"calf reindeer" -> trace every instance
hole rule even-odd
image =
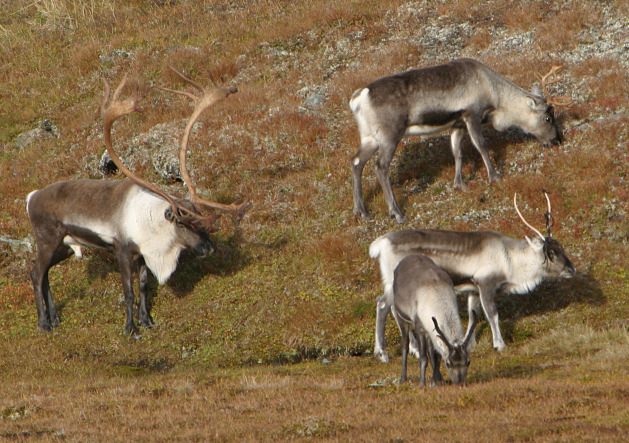
[[[544,145],[562,143],[562,134],[555,121],[552,105],[568,107],[571,103],[564,97],[545,99],[540,91],[528,92],[514,84],[485,65],[473,59],[459,59],[443,65],[413,70],[379,79],[355,91],[350,101],[350,107],[355,117],[360,135],[360,147],[351,161],[353,188],[354,214],[365,220],[370,218],[364,204],[362,192],[362,172],[367,161],[378,151],[375,170],[392,218],[401,223],[407,221],[396,203],[390,182],[389,169],[396,147],[403,137],[413,135],[432,135],[449,130],[452,150],[455,160],[454,187],[463,189],[461,141],[466,130],[484,162],[490,183],[499,179],[499,175],[492,165],[486,143],[481,132],[481,124],[488,122],[499,132],[511,127],[517,127],[534,136]],[[553,67],[552,71],[542,78],[542,85],[547,94],[546,85],[556,82],[553,78],[560,67]]]
[[[420,346],[420,386],[425,386],[425,373],[429,358],[433,369],[431,387],[441,385],[443,381],[440,371],[440,359],[444,360],[450,377],[455,385],[466,385],[467,373],[470,362],[469,356],[473,335],[477,322],[476,312],[472,311],[468,332],[464,334],[459,314],[455,291],[451,278],[429,258],[423,255],[413,254],[406,257],[395,267],[393,285],[393,303],[392,310],[401,334],[402,361],[401,382],[406,382],[410,332],[411,328],[415,338]]]
[[[377,310],[374,355],[384,362],[389,362],[384,339],[385,321],[393,303],[394,270],[400,261],[410,254],[423,254],[430,258],[450,276],[459,291],[475,290],[477,294],[468,295],[468,311],[479,311],[480,304],[491,327],[494,348],[502,352],[506,346],[501,335],[495,297],[499,290],[505,293],[522,294],[531,291],[546,278],[558,277],[569,278],[575,274],[576,270],[559,242],[553,238],[551,233],[552,221],[550,201],[545,193],[548,205],[546,216],[548,235],[544,236],[524,219],[517,206],[516,194],[514,200],[515,209],[525,225],[534,231],[538,237],[517,240],[491,230],[467,232],[425,229],[396,231],[377,238],[370,245],[370,257],[378,259],[385,293],[377,300]]]

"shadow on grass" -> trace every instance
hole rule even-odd
[[[555,279],[546,281],[533,291],[527,294],[519,295],[502,295],[497,297],[497,307],[500,317],[500,326],[503,337],[507,343],[515,341],[517,337],[515,326],[519,319],[532,316],[537,316],[561,310],[574,303],[585,303],[597,306],[603,305],[606,299],[597,281],[592,276],[579,274],[571,279]]]
[[[441,174],[444,169],[454,164],[454,160],[451,150],[449,135],[445,134],[436,137],[416,138],[411,142],[401,143],[398,147],[393,162],[396,166],[391,168],[391,182],[401,209],[405,209],[406,199],[398,189],[403,185],[410,184],[409,195],[425,191]],[[509,145],[524,143],[532,138],[519,129],[510,129],[500,133],[488,127],[484,127],[483,132],[494,166],[498,172],[503,173],[506,150]],[[485,168],[481,156],[471,142],[467,132],[462,141],[463,165],[470,165],[471,172],[468,174],[476,179],[486,179]],[[365,203],[372,207],[375,196],[381,192],[379,184],[365,189],[364,196]],[[463,179],[470,180],[469,176]]]
[[[184,250],[180,256],[177,268],[166,284],[179,299],[188,295],[203,278],[209,274],[232,275],[247,265],[251,260],[239,245],[243,241],[241,231],[237,228],[230,237],[212,239],[216,250],[214,254],[203,258],[199,258]],[[85,274],[88,281],[107,278],[110,273],[117,274],[115,291],[122,295],[123,291],[118,262],[113,254],[102,250],[90,249],[86,254],[86,258],[81,265],[85,267]],[[63,311],[68,302],[74,299],[83,299],[90,296],[89,290],[75,291],[74,295],[60,293],[52,284],[53,300],[57,294],[55,303],[59,316],[63,320]],[[147,292],[147,302],[150,310],[153,305],[153,300],[156,295],[159,286],[154,276],[149,271],[149,282]],[[136,294],[136,304],[138,295],[137,288],[137,273],[134,272],[134,290]],[[61,266],[65,266],[62,261]]]
[[[224,276],[230,276],[236,273],[245,267],[251,262],[251,258],[242,247],[238,246],[243,243],[242,233],[240,229],[235,229],[231,236],[224,238],[212,238],[215,249],[214,254],[203,258],[199,258],[188,252],[184,252],[180,258],[178,268],[170,279],[167,284],[178,298],[182,298],[188,295],[203,278],[210,274],[216,274]]]

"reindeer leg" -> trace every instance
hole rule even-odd
[[[148,270],[144,258],[141,256],[136,260],[139,284],[139,296],[140,302],[138,312],[138,325],[149,329],[154,327],[153,319],[150,314],[150,309],[147,300],[148,278]]]
[[[361,139],[361,146],[357,152],[351,160],[351,165],[353,185],[353,195],[354,207],[353,212],[355,216],[360,216],[364,220],[369,220],[371,218],[366,209],[364,203],[362,189],[362,175],[364,167],[367,162],[374,154],[379,149],[376,141],[373,137],[369,136]]]
[[[470,293],[468,296],[468,317],[471,321],[468,321],[468,325],[465,336],[469,334],[472,324],[471,320],[473,315],[472,312],[480,313],[480,297],[474,293]],[[471,340],[471,344],[472,346],[476,344],[476,339],[474,334]]]
[[[409,349],[409,345],[410,325],[402,320],[396,318],[401,335],[402,366],[401,372],[400,383],[406,382],[407,378],[407,364]]]
[[[418,344],[419,356],[420,376],[419,381],[420,387],[426,387],[426,370],[428,363],[428,357],[427,340],[429,340],[423,332],[417,332],[417,329],[414,329],[414,335],[416,339]]]
[[[456,127],[451,130],[451,135],[450,139],[451,143],[451,149],[454,157],[455,163],[455,173],[454,186],[456,189],[460,189],[465,190],[466,186],[462,176],[462,153],[461,144],[464,133],[464,129]]]
[[[481,121],[476,117],[465,114],[463,118],[468,130],[473,144],[481,156],[488,172],[488,178],[490,183],[500,180],[500,175],[494,168],[490,159],[486,142],[483,136],[482,136]]]
[[[499,328],[499,318],[495,302],[495,296],[497,288],[495,283],[489,282],[478,282],[478,286],[480,295],[480,300],[485,316],[491,327],[493,338],[493,348],[499,352],[502,352],[506,347]]]
[[[377,299],[377,303],[375,339],[374,356],[384,363],[389,363],[390,359],[386,351],[385,330],[387,316],[391,310],[392,302],[393,297],[391,293],[392,289],[387,291],[385,288],[385,293]]]
[[[401,224],[407,222],[395,199],[390,180],[390,165],[398,143],[400,139],[387,140],[386,145],[382,142],[376,163],[376,174],[381,185],[391,218],[395,218],[397,222]]]
[[[432,344],[432,341],[428,340],[429,344],[428,349],[430,357],[431,364],[433,369],[432,379],[431,380],[430,387],[432,388],[443,385],[443,378],[440,372],[440,368],[441,356]]]
[[[125,334],[129,334],[131,338],[138,339],[142,337],[134,321],[133,312],[135,295],[133,289],[133,267],[134,261],[128,246],[122,246],[116,243],[115,242],[114,246],[118,254],[119,263],[125,301],[126,311],[126,324],[124,330]]]
[[[48,261],[42,260],[38,258],[35,263],[31,272],[31,277],[33,284],[36,305],[38,316],[38,330],[41,332],[51,332],[53,326],[49,315],[47,299],[50,289],[48,279]]]
[[[38,329],[42,332],[50,332],[52,328],[60,324],[59,317],[51,293],[48,274],[50,268],[69,257],[73,254],[73,250],[63,243],[64,232],[57,226],[53,226],[41,232],[35,229],[38,249],[38,255],[31,272],[31,278],[33,283],[36,305],[38,313]],[[38,231],[41,235],[37,235]]]

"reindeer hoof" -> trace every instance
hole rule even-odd
[[[48,333],[52,332],[52,326],[48,323],[44,324],[40,324],[38,327],[38,330],[39,332]]]
[[[149,318],[150,319],[143,320],[139,320],[138,325],[147,329],[151,329],[155,327],[155,326],[152,320]]]
[[[126,327],[124,333],[124,334],[129,336],[131,339],[138,340],[142,338],[142,334],[139,331],[135,325],[132,327]]]
[[[499,346],[494,346],[494,350],[500,353],[502,353],[506,348],[506,346],[498,347]]]
[[[374,355],[380,362],[385,363],[389,363],[390,361],[388,354],[384,351],[382,352],[374,352]]]
[[[407,221],[406,217],[400,214],[391,214],[391,218],[395,218],[397,223],[400,224],[405,224]]]

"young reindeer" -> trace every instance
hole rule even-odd
[[[51,293],[48,275],[49,268],[75,254],[82,257],[81,246],[102,248],[114,253],[119,262],[126,306],[126,323],[124,331],[134,338],[142,337],[133,319],[133,269],[138,273],[140,302],[138,312],[139,325],[150,328],[153,324],[146,298],[148,268],[157,278],[160,284],[164,284],[176,268],[179,255],[183,249],[189,249],[198,257],[213,252],[213,245],[208,234],[215,231],[214,223],[218,217],[214,213],[204,217],[198,210],[201,205],[226,211],[240,218],[248,208],[248,203],[225,205],[197,198],[187,172],[184,176],[191,193],[196,197],[193,201],[174,198],[136,176],[123,164],[113,150],[111,138],[111,127],[118,118],[141,110],[138,105],[141,98],[138,93],[124,100],[119,99],[126,81],[126,75],[115,91],[109,104],[110,86],[105,79],[105,96],[101,109],[104,126],[104,138],[108,153],[119,168],[128,178],[124,180],[74,180],[58,182],[29,194],[27,198],[27,212],[32,225],[37,246],[37,257],[31,272],[38,315],[38,330],[48,332],[61,323]],[[196,109],[188,126],[191,127],[200,112],[235,92],[235,88],[219,87],[204,94],[205,100]],[[184,158],[189,132],[188,127],[180,149]]]
[[[389,362],[384,339],[385,323],[393,302],[394,270],[401,260],[412,254],[423,254],[430,258],[451,277],[458,291],[474,291],[478,293],[468,295],[468,311],[479,311],[480,304],[491,327],[494,348],[501,352],[506,346],[500,332],[498,314],[495,302],[497,292],[521,294],[531,291],[545,279],[557,277],[570,278],[575,274],[576,270],[559,242],[553,238],[551,233],[552,223],[550,200],[545,192],[548,205],[546,216],[548,236],[544,236],[526,221],[517,207],[516,195],[514,195],[514,206],[523,223],[536,233],[537,237],[518,240],[490,230],[466,232],[426,229],[396,231],[382,236],[373,241],[370,246],[370,256],[378,259],[385,293],[377,300],[377,308],[374,355],[384,362]]]
[[[569,107],[571,103],[565,96],[553,100],[548,93],[546,86],[557,81],[548,80],[561,67],[555,67],[541,80],[548,99],[544,99],[540,91],[528,92],[514,84],[485,65],[473,59],[458,59],[446,64],[422,69],[417,69],[379,79],[355,91],[350,101],[350,107],[355,117],[360,135],[360,148],[351,160],[353,190],[354,214],[367,221],[370,217],[365,207],[362,192],[362,172],[367,161],[378,151],[375,170],[391,215],[399,224],[406,221],[395,199],[390,182],[389,172],[390,164],[398,144],[403,137],[414,135],[432,135],[450,130],[451,147],[455,160],[454,187],[463,189],[461,141],[466,130],[484,162],[490,183],[499,179],[499,175],[492,165],[486,143],[481,132],[481,125],[487,121],[499,132],[511,127],[517,127],[533,135],[544,145],[562,143],[562,134],[554,119],[553,105]]]
[[[419,346],[420,366],[420,386],[425,386],[425,375],[428,358],[430,358],[433,371],[431,387],[441,385],[443,380],[440,371],[440,358],[444,360],[450,377],[455,385],[466,385],[467,373],[470,362],[470,352],[474,330],[477,324],[477,313],[472,310],[468,332],[464,334],[459,314],[455,291],[451,278],[429,258],[423,255],[413,254],[407,256],[399,263],[394,272],[393,289],[393,303],[392,310],[401,334],[402,362],[401,383],[407,380],[407,363],[409,348],[410,328]]]

